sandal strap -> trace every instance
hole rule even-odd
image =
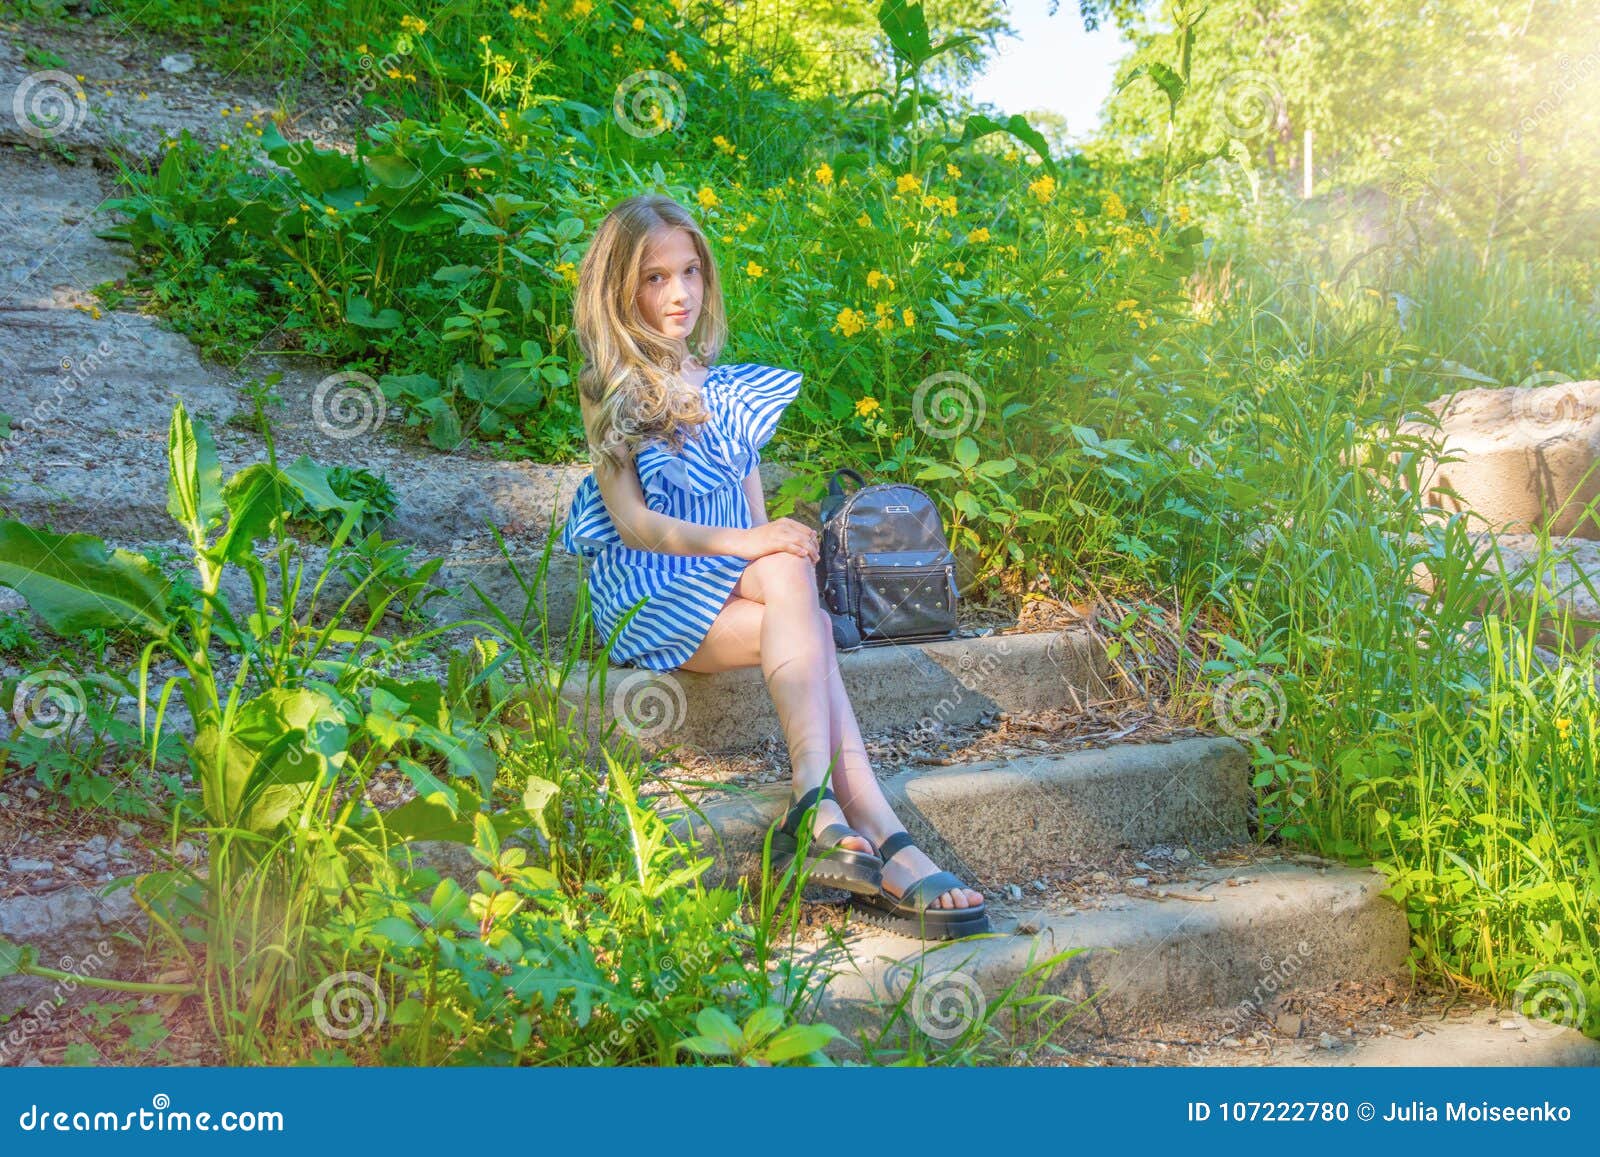
[[[854,837],[866,839],[858,832],[844,823],[834,823],[827,826],[814,837],[814,843],[829,848],[836,847],[846,838]],[[870,856],[872,853],[862,852],[856,849],[842,849],[861,856]]]
[[[903,829],[888,836],[878,847],[878,853],[881,860],[886,863],[901,851],[909,847],[915,847],[915,842],[907,830]]]
[[[964,889],[968,886],[956,875],[948,871],[936,871],[916,881],[900,897],[894,897],[892,893],[884,892],[902,904],[909,904],[919,911],[925,911],[939,896],[953,889]],[[970,912],[976,907],[982,907],[982,903],[974,907],[950,910]]]
[[[806,812],[822,799],[837,800],[831,789],[820,785],[806,792],[790,806],[784,818],[781,828],[787,834],[798,837],[800,824]]]

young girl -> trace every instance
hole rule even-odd
[[[719,277],[704,236],[687,211],[668,196],[642,194],[623,201],[601,223],[581,263],[573,315],[584,362],[578,390],[594,472],[580,484],[560,540],[564,550],[587,557],[586,575],[595,623],[609,640],[611,659],[656,670],[712,672],[759,664],[791,753],[794,802],[774,838],[774,851],[792,857],[805,815],[814,811],[814,881],[848,889],[868,920],[906,934],[948,939],[990,929],[982,895],[935,865],[911,840],[884,797],[873,772],[839,671],[830,622],[817,591],[818,535],[794,518],[767,519],[759,470],[760,452],[801,386],[801,372],[758,364],[718,363],[727,330]],[[642,600],[644,604],[619,631],[618,622]],[[834,767],[833,792],[821,786]]]

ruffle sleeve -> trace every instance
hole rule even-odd
[[[773,436],[786,409],[798,394],[803,378],[801,371],[756,364],[738,366],[738,382],[731,387],[732,403],[740,413],[740,436],[749,451],[749,462],[746,472],[760,463],[760,450]]]
[[[610,546],[622,545],[622,541],[603,503],[595,477],[591,474],[581,482],[576,492],[559,541],[562,548],[570,554],[594,557]]]
[[[658,443],[648,442],[640,447],[634,459],[648,508],[655,510],[669,509],[671,492],[675,490],[695,495],[704,495],[725,487],[738,484],[751,468],[751,450],[738,441],[724,438],[711,422],[700,427],[698,436],[688,437],[679,453],[673,453]]]

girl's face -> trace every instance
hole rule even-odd
[[[654,240],[646,250],[636,302],[647,324],[664,335],[686,341],[699,317],[703,294],[703,272],[698,252],[690,236],[681,229],[674,229]]]

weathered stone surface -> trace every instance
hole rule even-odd
[[[1443,457],[1459,460],[1430,462],[1423,481],[1434,501],[1447,510],[1471,510],[1486,519],[1490,527],[1518,532],[1544,527],[1554,534],[1600,539],[1600,522],[1584,515],[1584,507],[1600,495],[1600,470],[1593,469],[1600,458],[1600,380],[1505,388],[1465,390],[1430,406],[1441,422]],[[1429,434],[1425,425],[1413,422],[1401,428],[1407,433]]]

